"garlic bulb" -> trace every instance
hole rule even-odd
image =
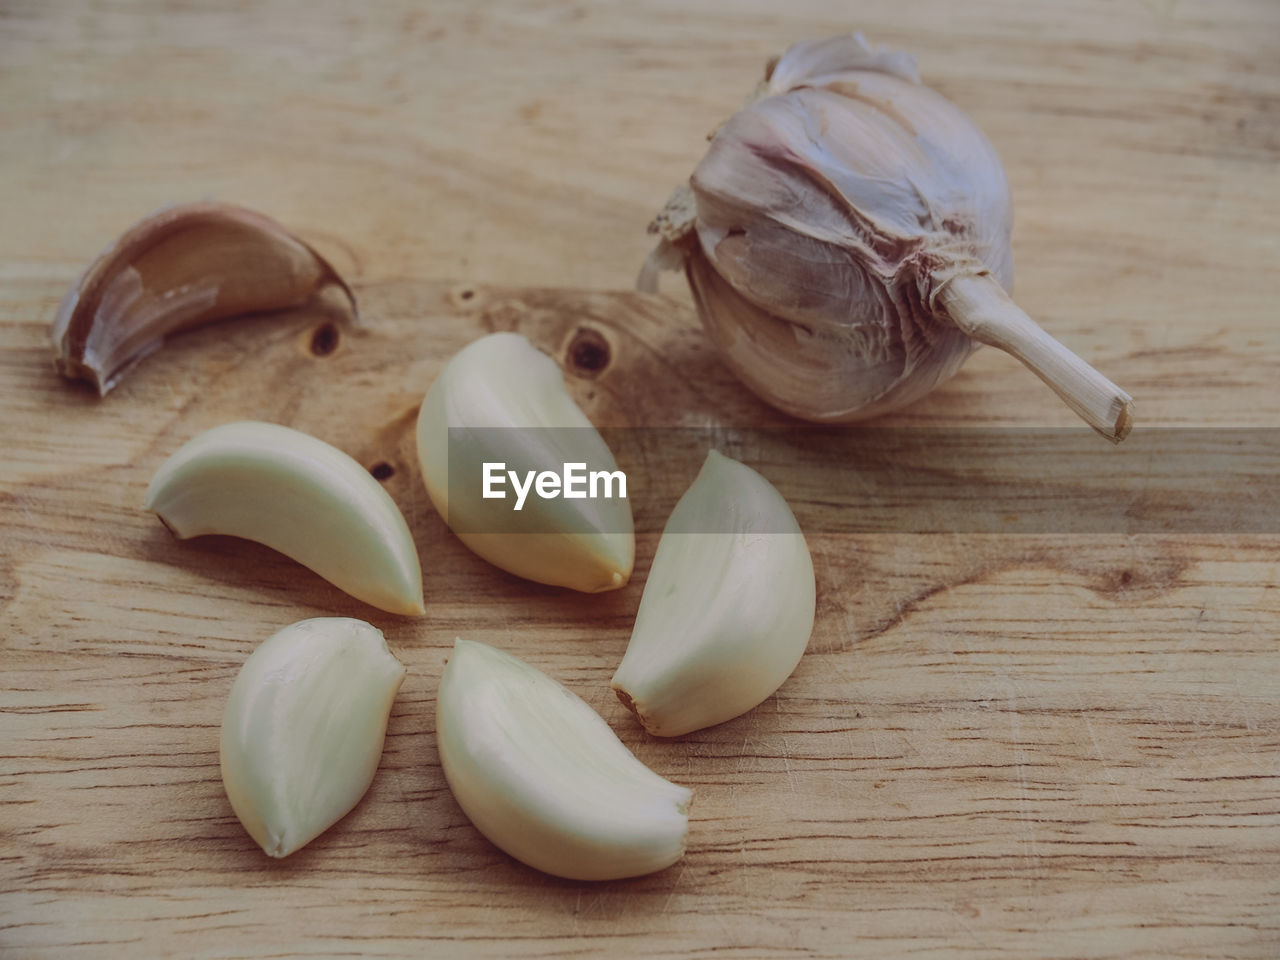
[[[1013,281],[1011,197],[999,158],[985,136],[959,109],[919,81],[912,55],[871,50],[860,34],[797,44],[771,65],[754,99],[719,128],[687,187],[679,187],[650,229],[662,237],[640,277],[640,288],[656,290],[656,269],[683,265],[703,324],[735,373],[765,400],[793,415],[823,423],[860,420],[910,404],[955,373],[979,341],[1009,352],[1036,373],[1090,425],[1115,442],[1127,435],[1132,419],[1132,398],[1040,329],[1006,294]]]
[[[437,740],[444,773],[456,800],[480,832],[509,855],[545,873],[576,880],[606,880],[643,875],[668,867],[684,854],[692,791],[659,777],[634,756],[590,706],[553,679],[520,660],[484,644],[459,638],[442,677],[437,702]]]
[[[364,621],[347,618],[317,618],[292,623],[263,642],[246,660],[233,685],[225,710],[220,746],[220,764],[223,783],[234,811],[252,838],[272,857],[287,857],[346,815],[365,794],[379,766],[390,710],[407,671],[387,648],[382,632]]]
[[[792,674],[806,648],[815,620],[816,592],[814,569],[805,539],[787,502],[759,472],[711,450],[696,479],[677,504],[663,532],[645,587],[627,650],[610,685],[650,734],[674,737],[735,718],[763,702]]]

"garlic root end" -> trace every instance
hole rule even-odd
[[[936,302],[947,316],[969,337],[1008,353],[1020,361],[1052,388],[1072,410],[1104,437],[1116,443],[1124,439],[1132,428],[1134,405],[1131,396],[1046,332],[1012,301],[992,276],[984,274],[959,276],[946,283],[937,293]]]
[[[640,714],[632,696],[622,687],[615,685],[612,688],[619,700],[627,710],[640,720]]]

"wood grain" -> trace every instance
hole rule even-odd
[[[793,39],[850,27],[920,52],[924,76],[976,117],[1000,150],[1015,190],[1020,304],[1137,398],[1142,426],[1277,426],[1274,214],[1280,183],[1280,9],[1269,3],[860,3],[855,25],[827,5],[465,3],[259,4],[214,11],[183,4],[10,3],[0,4],[0,414],[0,952],[13,957],[669,956],[1240,958],[1280,954],[1280,535],[810,533],[820,605],[809,653],[780,693],[744,718],[670,742],[646,737],[609,691],[657,539],[641,535],[634,582],[611,595],[576,596],[504,576],[463,549],[433,513],[416,471],[410,426],[423,391],[451,352],[486,329],[521,329],[565,364],[570,388],[595,421],[608,426],[787,425],[739,387],[707,347],[674,276],[659,299],[623,293],[647,249],[643,225],[697,158],[703,135],[742,99],[766,56]],[[592,885],[550,879],[509,860],[475,832],[450,797],[435,754],[433,704],[443,658],[458,633],[498,645],[542,667],[594,705],[645,763],[695,790],[688,856],[651,878]],[[205,195],[254,205],[301,232],[354,279],[369,326],[340,330],[332,353],[310,349],[325,319],[313,313],[239,321],[177,339],[102,402],[54,377],[46,328],[66,284],[109,238],[156,205]],[[217,731],[230,682],[252,646],[288,621],[330,613],[371,619],[408,667],[377,780],[355,812],[291,859],[268,862],[230,813],[217,772]],[[289,422],[393,471],[384,484],[405,512],[422,553],[429,615],[419,621],[380,615],[267,549],[223,538],[177,543],[139,505],[152,470],[195,431],[240,416]],[[1072,424],[1053,396],[1008,358],[983,350],[945,387],[887,423],[911,427]],[[584,327],[607,338],[611,361],[601,374],[574,370],[572,344]]]

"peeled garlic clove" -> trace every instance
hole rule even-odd
[[[1012,203],[1003,169],[991,143],[963,112],[919,81],[913,56],[874,50],[858,35],[796,44],[771,67],[754,100],[721,126],[686,187],[679,188],[652,227],[663,237],[641,276],[642,287],[653,288],[655,269],[682,261],[704,326],[735,373],[764,399],[790,414],[816,421],[852,421],[891,411],[914,401],[956,373],[979,341],[1011,353],[1045,381],[1084,420],[1113,441],[1124,438],[1132,422],[1132,398],[1041,329],[1010,300]]]
[[[90,382],[104,396],[130,366],[157,349],[169,334],[228,317],[289,309],[304,305],[326,286],[338,286],[356,315],[354,295],[332,266],[313,249],[267,216],[228,204],[198,203],[166,208],[133,226],[96,259],[65,296],[51,330],[57,369],[66,378]]]
[[[147,492],[146,504],[179,539],[217,533],[252,540],[288,555],[355,598],[392,613],[418,615],[424,612],[421,572],[415,544],[401,512],[384,489],[360,464],[334,446],[296,430],[270,423],[243,421],[215,427],[190,440],[157,469]]]
[[[759,705],[788,678],[804,653],[815,619],[815,575],[806,542],[789,507],[777,490],[757,472],[712,450],[695,481],[679,501],[664,530],[645,586],[629,646],[612,680],[612,688],[652,735],[676,736],[729,720]]]
[[[600,496],[581,499],[543,498],[531,489],[518,511],[511,482],[501,487],[508,499],[484,499],[484,463],[501,464],[521,478],[543,471],[562,473],[566,463],[582,463],[588,473],[617,473],[618,467],[605,441],[569,395],[558,365],[517,333],[495,333],[471,343],[450,360],[426,394],[417,423],[418,453],[427,490],[436,509],[463,543],[490,563],[526,579],[591,593],[615,589],[628,582],[634,562],[634,526],[629,501],[616,495],[621,488],[614,482],[609,498],[602,482],[596,489]]]
[[[248,657],[234,683],[225,709],[220,748],[221,774],[229,801],[245,829],[270,857],[285,857],[302,847],[347,814],[365,794],[379,765],[390,711],[406,670],[389,651],[381,632],[364,621],[345,618],[318,618],[297,622],[275,633]]]
[[[458,803],[480,832],[509,855],[543,872],[574,880],[605,880],[644,875],[672,865],[684,852],[692,791],[663,779],[638,761],[586,703],[555,681],[520,660],[481,643],[458,639],[441,681],[437,704],[437,737],[444,773]]]

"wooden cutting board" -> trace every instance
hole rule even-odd
[[[610,692],[666,511],[697,465],[696,443],[661,445],[633,465],[641,529],[635,578],[623,591],[584,598],[498,573],[459,545],[430,508],[415,467],[410,427],[421,395],[452,351],[489,329],[520,329],[563,364],[572,393],[602,426],[663,428],[686,440],[722,427],[793,428],[737,385],[706,346],[674,277],[661,300],[622,294],[649,248],[644,227],[772,57],[792,41],[852,30],[919,55],[922,78],[969,113],[997,147],[1014,192],[1018,301],[1033,317],[1136,396],[1137,428],[1108,464],[1142,508],[1168,508],[1145,437],[1173,428],[1277,427],[1276,199],[1280,194],[1280,6],[1272,0],[1141,0],[1121,4],[972,0],[610,2],[257,0],[251,4],[0,1],[0,854],[0,956],[48,960],[107,957],[609,957],[1266,958],[1280,957],[1280,539],[1255,523],[1154,532],[1150,521],[1112,531],[951,532],[922,523],[850,524],[777,448],[739,451],[785,491],[806,523],[818,580],[819,614],[807,657],[774,698],[736,721],[668,743],[645,736]],[[597,886],[549,879],[501,855],[466,822],[442,780],[434,739],[434,699],[444,657],[458,634],[522,655],[586,698],[646,764],[695,790],[688,856],[656,876]],[[68,282],[109,239],[157,206],[204,197],[246,204],[298,231],[355,283],[369,325],[356,333],[313,313],[206,329],[172,343],[102,402],[56,379],[46,328]],[[231,681],[253,646],[286,622],[329,613],[369,618],[408,667],[374,787],[350,816],[285,863],[262,856],[234,818],[218,780],[217,731]],[[268,549],[220,538],[177,543],[140,507],[150,472],[195,431],[240,416],[279,420],[336,443],[385,476],[422,552],[428,616],[409,621],[362,606]],[[952,382],[883,425],[922,430],[1074,425],[1059,401],[1007,357],[981,350]],[[1178,490],[1215,505],[1231,487],[1195,468]],[[1038,462],[1004,449],[996,476],[1021,480]],[[1075,481],[1058,490],[1065,503],[1090,491]]]
[[[1277,820],[1276,538],[1272,536],[985,535],[808,531],[818,580],[818,619],[807,656],[778,694],[741,719],[670,742],[646,737],[607,687],[626,642],[656,541],[651,523],[639,537],[636,576],[625,589],[591,597],[523,582],[479,561],[450,534],[428,503],[415,460],[413,426],[420,398],[448,355],[485,331],[518,330],[563,363],[569,388],[595,422],[612,428],[787,424],[740,387],[717,361],[685,306],[658,297],[404,282],[360,286],[365,325],[353,330],[314,312],[237,321],[178,337],[102,401],[52,374],[40,311],[59,291],[36,283],[5,304],[14,348],[4,355],[7,462],[0,511],[6,542],[0,572],[4,747],[0,795],[5,840],[3,941],[14,956],[566,955],[575,951],[692,956],[701,952],[897,956],[916,949],[979,957],[993,941],[1018,955],[1037,955],[1050,935],[1060,955],[1252,954],[1275,933]],[[670,870],[632,881],[588,885],[552,879],[508,859],[471,828],[443,781],[434,739],[435,692],[448,650],[457,635],[492,643],[533,663],[587,699],[647,765],[695,791],[687,856]],[[288,622],[320,615],[360,616],[380,627],[409,672],[392,714],[380,773],[360,807],[311,845],[282,863],[265,858],[234,818],[219,781],[218,730],[230,683],[253,646]],[[229,537],[178,542],[140,505],[152,470],[196,431],[242,417],[284,422],[334,443],[380,474],[409,521],[423,560],[427,617],[399,619],[358,603],[280,555]],[[1009,361],[983,353],[963,374],[913,413],[981,422],[989,376],[1031,404],[1043,387]],[[658,455],[631,472],[649,515],[664,515],[698,466],[685,449],[668,464]],[[805,518],[812,511],[783,462],[762,465]]]

